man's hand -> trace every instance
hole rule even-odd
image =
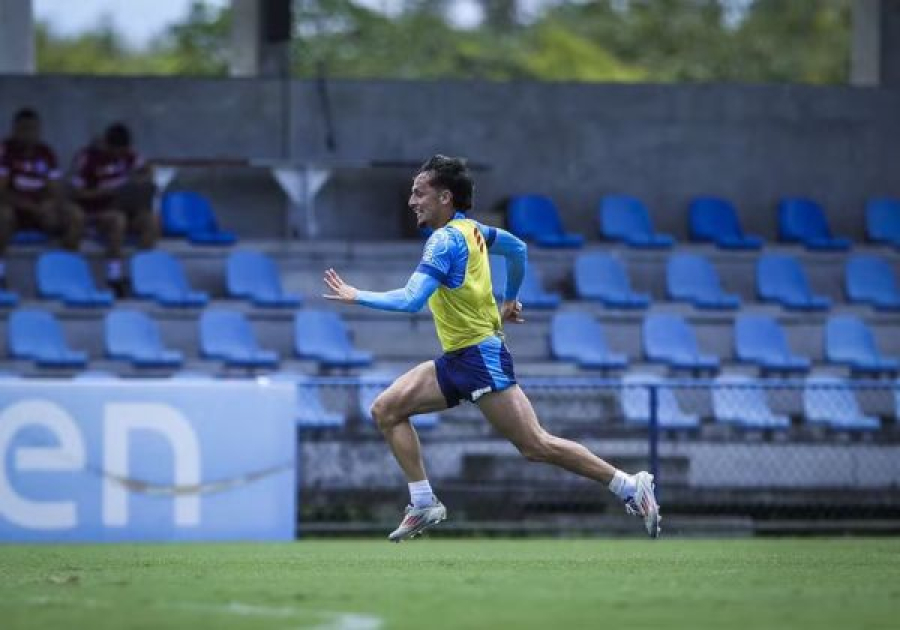
[[[333,268],[329,268],[324,275],[324,281],[332,293],[323,294],[323,298],[345,302],[355,302],[357,297],[358,291],[356,288],[346,284],[334,270]]]
[[[502,321],[506,321],[514,323],[523,323],[525,320],[521,317],[522,305],[518,300],[503,301],[500,311]]]

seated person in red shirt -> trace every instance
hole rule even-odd
[[[69,249],[77,249],[81,236],[83,223],[80,211],[75,205],[65,199],[60,181],[61,176],[56,157],[52,149],[41,140],[40,118],[33,109],[23,108],[13,116],[12,135],[0,144],[0,282],[5,282],[5,251],[16,230],[39,230],[49,234],[61,234],[63,246]]]
[[[152,210],[154,187],[150,166],[132,148],[130,131],[123,123],[116,123],[109,126],[100,140],[82,149],[75,157],[71,180],[73,197],[83,210],[87,225],[96,229],[107,242],[108,279],[111,286],[120,293],[123,287],[122,269],[123,247],[127,233],[135,234],[140,249],[150,249],[155,245],[159,234],[158,221]]]

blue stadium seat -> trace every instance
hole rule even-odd
[[[611,240],[621,241],[632,247],[649,248],[669,248],[675,241],[671,236],[655,232],[647,210],[643,203],[636,198],[624,195],[607,195],[600,201],[599,218],[601,236]]]
[[[562,297],[557,293],[549,292],[544,290],[536,265],[528,263],[523,279],[518,298],[525,308],[534,309],[553,309],[559,306]],[[490,255],[490,262],[492,287],[495,298],[499,305],[503,300],[503,295],[506,284],[506,262],[504,257],[496,255]]]
[[[720,362],[716,357],[700,353],[693,330],[681,315],[669,314],[648,314],[643,322],[643,338],[645,353],[649,360],[664,363],[674,368],[697,370],[717,370]]]
[[[649,294],[637,293],[632,290],[625,269],[620,261],[609,254],[597,253],[586,253],[578,256],[575,261],[574,276],[576,294],[580,299],[597,300],[611,307],[634,309],[645,309],[651,301]]]
[[[373,360],[371,353],[356,349],[351,342],[348,330],[338,314],[332,311],[303,310],[296,313],[294,325],[295,339],[295,353],[301,358],[317,360],[322,368],[348,368],[369,366]]]
[[[273,260],[264,254],[253,251],[234,251],[228,257],[226,282],[229,295],[236,298],[249,299],[255,306],[294,308],[299,306],[302,301],[299,296],[286,293],[283,289],[279,272]]]
[[[859,317],[850,315],[830,316],[825,329],[825,352],[826,358],[829,362],[848,366],[855,372],[874,374],[883,373],[896,373],[900,367],[900,361],[883,357],[878,350],[872,332]]]
[[[44,298],[58,299],[68,306],[89,307],[105,307],[112,304],[114,298],[110,292],[97,290],[85,259],[80,254],[60,251],[41,253],[36,266],[36,282],[39,294]]]
[[[799,242],[809,249],[818,250],[842,251],[850,248],[851,242],[845,238],[837,238],[833,237],[823,210],[819,204],[809,198],[784,198],[779,201],[778,211],[779,215],[778,219],[780,239],[785,242]]]
[[[807,377],[803,394],[803,401],[806,420],[814,424],[823,424],[840,430],[857,431],[871,431],[880,429],[879,418],[863,415],[853,391],[844,379],[832,376],[820,376],[816,375]]]
[[[628,366],[627,355],[612,352],[608,346],[602,326],[589,314],[582,312],[564,312],[554,314],[551,325],[551,352],[556,360],[574,361],[583,368],[619,369]]]
[[[670,256],[667,265],[667,289],[670,299],[691,302],[695,307],[705,309],[735,309],[740,307],[741,301],[738,296],[726,294],[722,290],[719,277],[715,269],[705,256],[694,254],[681,253]]]
[[[168,252],[157,250],[137,253],[131,258],[131,275],[132,289],[135,296],[144,299],[152,299],[164,306],[177,307],[202,307],[208,302],[208,294],[201,292],[195,292],[188,283],[179,261]]]
[[[242,313],[223,309],[209,309],[204,311],[200,319],[200,346],[203,357],[222,360],[229,366],[248,368],[271,368],[277,366],[279,359],[277,352],[261,349],[250,325]]]
[[[743,250],[757,250],[763,245],[763,239],[757,236],[745,235],[737,216],[737,212],[731,202],[717,197],[696,197],[689,204],[689,229],[692,240],[703,242],[711,242],[724,249]]]
[[[540,195],[523,195],[514,197],[509,201],[508,212],[508,223],[510,231],[517,236],[525,240],[532,241],[543,247],[562,248],[577,248],[583,245],[584,239],[582,235],[566,233],[555,204],[550,198]]]
[[[867,236],[871,241],[884,243],[900,248],[900,199],[883,198],[869,200],[866,207],[866,220]]]
[[[765,390],[756,379],[747,375],[720,375],[715,379],[712,390],[713,410],[714,417],[717,422],[755,429],[787,429],[791,425],[788,416],[774,414],[768,404]]]
[[[808,359],[792,354],[788,345],[783,331],[779,324],[769,316],[753,315],[739,315],[735,322],[735,355],[738,361],[755,364],[764,371],[777,372],[796,372],[805,373],[809,371],[811,364]]]
[[[9,318],[7,330],[7,344],[11,358],[32,360],[40,367],[83,368],[87,362],[87,353],[80,351],[76,351],[69,348],[60,325],[52,313],[35,309],[21,309],[12,312]]]
[[[813,295],[810,289],[804,272],[798,261],[794,257],[786,255],[764,254],[758,259],[756,273],[757,291],[762,300],[776,302],[789,309],[812,311],[829,310],[831,306],[831,301],[828,297]]]
[[[207,199],[198,193],[191,191],[174,191],[165,194],[162,201],[161,215],[163,232],[164,236],[185,236],[192,244],[205,245],[230,245],[237,241],[236,236],[230,232],[222,231],[219,227],[214,213]]]
[[[17,294],[13,292],[0,289],[0,308],[8,308],[15,307],[18,303],[19,299]]]
[[[845,288],[848,299],[852,302],[869,304],[879,310],[888,310],[893,311],[900,310],[900,290],[893,272],[886,260],[880,257],[871,255],[854,255],[848,261],[845,268]]]
[[[372,372],[359,376],[358,403],[359,416],[371,424],[375,424],[371,413],[371,407],[378,395],[393,383],[399,375],[391,372]],[[434,412],[415,415],[411,417],[412,424],[419,429],[427,429],[436,427],[439,423],[439,414]]]
[[[321,394],[323,387],[314,379],[306,375],[297,373],[276,373],[262,378],[267,378],[277,382],[286,382],[295,386],[297,393],[297,413],[295,421],[299,428],[304,429],[339,428],[347,424],[345,415],[328,410],[323,403]]]
[[[651,386],[656,386],[657,396],[657,422],[659,427],[666,429],[697,429],[700,425],[700,417],[696,414],[690,414],[683,411],[672,389],[665,386],[666,381],[663,377],[653,374],[630,373],[623,378],[620,393],[620,401],[623,417],[627,424],[645,426],[649,424],[651,412],[650,404],[651,400],[650,391]]]
[[[110,358],[129,361],[137,367],[180,367],[183,362],[182,352],[165,348],[161,340],[157,325],[145,312],[134,310],[118,309],[107,314],[105,318],[105,335],[106,353]]]

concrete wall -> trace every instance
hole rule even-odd
[[[826,204],[835,232],[862,239],[861,210],[867,196],[900,194],[900,116],[900,89],[725,85],[614,85],[448,82],[340,81],[329,84],[338,147],[332,153],[326,148],[321,105],[313,82],[293,82],[291,120],[282,115],[283,91],[279,82],[265,79],[216,80],[175,78],[17,77],[0,77],[0,122],[21,105],[35,105],[44,114],[46,135],[65,157],[114,118],[132,123],[142,151],[149,156],[184,157],[247,156],[276,159],[288,156],[350,165],[369,160],[420,161],[435,151],[465,155],[492,168],[477,176],[477,203],[483,210],[518,192],[547,193],[559,202],[570,229],[596,235],[596,203],[604,193],[620,192],[638,195],[648,203],[658,228],[684,238],[687,201],[696,194],[724,195],[736,202],[747,231],[775,235],[775,201],[782,195],[810,195]],[[321,192],[318,207],[323,236],[388,238],[400,235],[409,168],[369,170],[348,168],[341,171]],[[240,212],[224,194],[219,203],[222,213]]]

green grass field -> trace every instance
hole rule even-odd
[[[420,539],[396,546],[383,541],[312,540],[289,544],[0,546],[0,628],[7,630],[30,628],[98,629],[125,628],[243,628],[363,630],[381,628],[525,628],[567,630],[574,628],[745,629],[897,628],[900,611],[900,539],[659,540]]]

